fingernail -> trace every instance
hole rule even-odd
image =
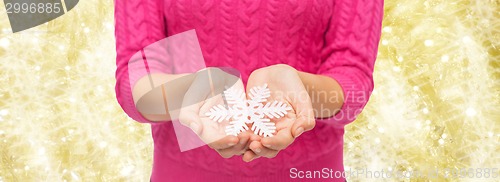
[[[236,144],[234,143],[229,143],[228,146],[234,146]]]
[[[261,151],[261,149],[260,148],[256,148],[255,151],[256,153],[260,153]]]
[[[296,130],[297,135],[296,133],[296,137],[300,136],[304,131],[304,128],[300,127]]]
[[[238,142],[241,144],[247,143],[246,142],[246,140],[243,140],[243,139]]]
[[[270,148],[272,146],[268,144],[263,145],[268,148]]]

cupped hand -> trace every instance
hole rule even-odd
[[[208,68],[197,72],[191,85],[187,91],[182,102],[182,106],[179,112],[179,121],[184,125],[192,129],[200,138],[200,139],[210,147],[218,152],[222,157],[227,158],[237,155],[241,155],[248,150],[248,143],[251,133],[245,132],[242,133],[237,136],[228,136],[225,132],[226,126],[229,125],[229,121],[216,122],[209,118],[206,114],[213,106],[220,105],[227,105],[224,101],[221,93],[228,88],[234,88],[243,90],[244,86],[239,76],[222,69],[216,68]]]
[[[249,150],[244,153],[243,160],[247,162],[251,161],[259,157],[273,158],[282,150],[286,148],[300,135],[304,132],[313,129],[315,125],[315,118],[310,97],[296,70],[291,66],[279,64],[263,68],[253,71],[248,80],[247,88],[250,88],[267,84],[271,91],[271,95],[267,101],[268,102],[276,100],[288,104],[292,109],[284,117],[277,119],[271,119],[276,125],[276,134],[271,137],[263,137],[252,135],[250,139]]]

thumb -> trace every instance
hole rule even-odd
[[[300,94],[297,95],[299,96],[294,98],[297,98],[292,102],[295,104],[292,104],[295,111],[297,117],[296,118],[293,124],[291,129],[293,138],[296,138],[306,131],[312,130],[315,126],[316,121],[315,120],[314,109],[313,111],[311,100],[307,92],[304,90],[305,91]]]
[[[315,127],[315,123],[316,123],[314,118],[311,114],[310,116],[304,115],[299,115],[296,119],[292,126],[292,135],[295,139],[296,138],[302,134],[303,132],[311,130]]]
[[[188,127],[194,131],[197,135],[200,135],[202,133],[202,129],[203,129],[201,120],[198,115],[197,110],[190,108],[183,108],[180,113],[179,118],[180,123],[187,127]]]

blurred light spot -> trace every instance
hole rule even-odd
[[[40,155],[44,155],[45,153],[45,148],[42,147],[38,149],[38,154]]]
[[[87,27],[85,28],[84,29],[84,33],[89,33],[90,31],[91,30]]]
[[[100,149],[101,148],[105,148],[107,145],[107,143],[103,141],[102,140],[99,144]]]
[[[434,45],[434,41],[432,40],[425,40],[424,43],[425,46],[429,47]]]
[[[424,114],[428,114],[429,112],[428,108],[424,108],[423,111]]]
[[[65,70],[69,71],[70,69],[71,71],[71,67],[69,66],[65,66]]]
[[[392,32],[392,28],[388,26],[386,27],[384,27],[383,30],[384,32],[391,33]]]
[[[418,122],[415,124],[416,128],[421,129],[422,126],[420,122]]]
[[[443,133],[441,137],[444,139],[448,138],[447,137],[447,134]]]
[[[379,127],[378,130],[378,132],[383,133],[385,132],[385,129],[381,127]]]
[[[462,40],[465,44],[469,44],[472,43],[472,39],[468,36],[464,36],[462,39]]]
[[[118,156],[122,153],[118,152],[120,151],[114,148],[110,148],[112,149],[109,149],[109,154],[112,156]]]
[[[382,44],[384,45],[388,45],[388,41],[386,40],[382,40]]]
[[[428,1],[425,1],[424,4],[425,7],[428,8],[430,7],[428,6],[430,6]]]
[[[134,170],[134,166],[132,165],[127,165],[125,166],[121,169],[120,174],[123,176],[129,176],[132,172]]]
[[[414,91],[418,91],[419,89],[419,87],[418,86],[414,86],[413,89]]]
[[[402,62],[404,60],[402,56],[398,56],[397,58],[398,62]]]
[[[442,33],[442,28],[437,28],[436,31],[438,33]]]
[[[438,142],[441,146],[442,145],[444,144],[444,140],[443,139],[439,139]]]
[[[377,144],[381,142],[380,138],[376,138],[375,141]]]
[[[1,39],[0,40],[0,47],[6,48],[10,46],[10,42],[7,38],[3,38]]]
[[[472,117],[476,115],[477,113],[474,108],[470,108],[470,106],[466,111],[466,115],[470,117]]]
[[[441,57],[441,61],[444,62],[448,62],[449,60],[449,56],[448,55],[444,55]]]
[[[108,29],[112,29],[113,28],[113,24],[108,22],[106,24],[105,22],[105,27]]]
[[[104,91],[104,88],[100,85],[95,88],[100,92]]]
[[[79,180],[79,178],[78,174],[73,171],[72,170],[71,175],[74,180]]]
[[[402,71],[401,70],[400,67],[396,66],[394,68],[393,66],[393,71],[398,72]]]
[[[0,114],[1,116],[5,116],[8,115],[9,111],[6,109],[2,109],[4,110],[0,110]]]
[[[25,166],[24,168],[26,171],[30,170],[30,167],[29,166]]]

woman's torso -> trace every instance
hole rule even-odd
[[[166,25],[166,31],[169,36],[195,28],[201,48],[207,66],[229,66],[239,70],[245,83],[250,73],[256,69],[275,64],[284,63],[292,66],[301,71],[315,73],[323,59],[322,51],[324,44],[324,35],[330,21],[333,8],[333,0],[247,0],[243,1],[229,0],[165,0],[163,9]],[[224,181],[228,177],[246,176],[251,181],[261,179],[289,179],[290,168],[317,170],[325,168],[343,171],[342,157],[343,129],[333,127],[319,122],[314,130],[305,133],[286,149],[282,151],[273,159],[260,158],[250,163],[244,163],[240,157],[224,159],[213,150],[206,146],[180,153],[172,123],[152,125],[155,148],[153,173],[152,179],[176,178],[185,175],[190,179],[217,178],[207,180]],[[183,174],[188,171],[192,174]],[[214,173],[219,175],[209,176]]]

